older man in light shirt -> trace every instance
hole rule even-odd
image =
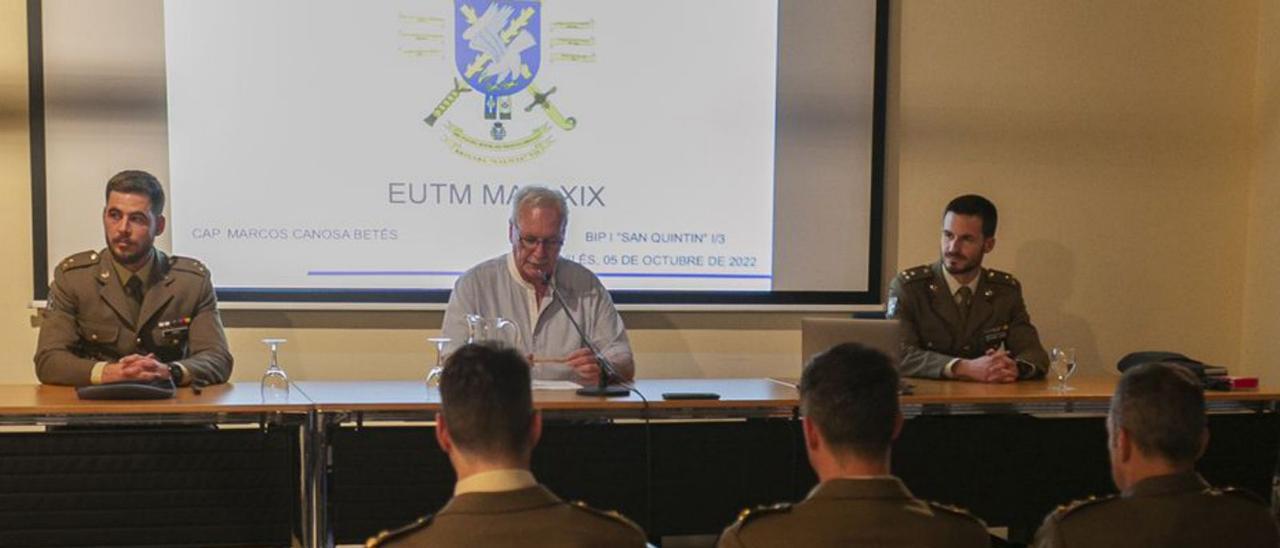
[[[467,315],[509,319],[518,325],[518,350],[529,358],[534,379],[571,380],[590,385],[599,381],[600,369],[595,355],[574,327],[568,314],[578,321],[590,341],[611,364],[622,382],[634,378],[635,365],[625,327],[608,292],[593,272],[576,262],[560,257],[568,221],[568,206],[562,194],[544,187],[528,186],[520,189],[513,198],[508,230],[511,252],[483,262],[464,273],[456,283],[445,313],[442,330],[454,349],[467,342],[469,333]],[[558,291],[563,300],[553,297],[553,287]]]

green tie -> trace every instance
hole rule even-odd
[[[130,298],[131,311],[135,321],[140,312],[141,304],[143,300],[143,283],[139,276],[135,275],[129,278],[124,287],[125,293]]]
[[[960,319],[962,325],[966,323],[971,301],[972,291],[969,286],[962,286],[956,293],[955,300],[960,313]]]

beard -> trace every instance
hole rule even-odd
[[[981,260],[971,260],[959,255],[948,254],[944,254],[943,259],[943,265],[947,272],[953,275],[967,274],[975,271],[981,267]],[[957,261],[955,267],[950,264],[951,260]]]
[[[108,249],[116,263],[124,265],[130,265],[137,264],[145,258],[149,256],[152,251],[153,246],[149,244],[139,244],[139,249],[135,252],[123,255],[117,252],[114,242],[108,241]]]

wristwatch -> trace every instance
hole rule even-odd
[[[1015,363],[1018,369],[1018,379],[1028,379],[1034,376],[1037,370],[1036,366],[1030,362],[1022,359],[1017,359]]]
[[[184,374],[184,370],[180,365],[175,362],[170,362],[168,367],[174,387],[182,385]]]

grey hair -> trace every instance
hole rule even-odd
[[[1137,447],[1147,456],[1159,456],[1174,464],[1190,464],[1196,461],[1202,448],[1204,432],[1207,426],[1205,396],[1199,379],[1186,368],[1166,363],[1145,363],[1127,370],[1118,383],[1111,401],[1108,418],[1113,429],[1122,428],[1129,432]]]
[[[560,192],[541,186],[523,186],[513,196],[511,201],[512,209],[510,221],[513,225],[517,223],[520,212],[533,208],[540,208],[547,207],[556,209],[561,217],[561,230],[567,227],[569,215],[568,205],[564,197]]]

